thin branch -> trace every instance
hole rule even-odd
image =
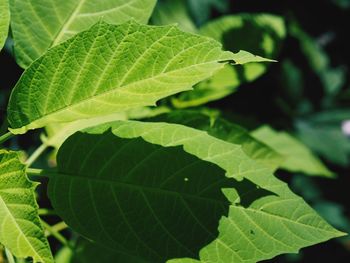
[[[29,157],[25,163],[28,166],[26,167],[30,167],[40,156],[48,147],[46,144],[42,144],[41,146],[36,149],[30,157]]]
[[[52,235],[54,237],[65,246],[66,246],[72,250],[74,249],[67,239],[55,229],[50,225],[44,221],[42,219],[42,223],[48,233],[47,236]]]
[[[10,132],[7,132],[7,133],[1,136],[0,137],[0,144],[4,143],[5,142],[11,138],[15,136],[15,135]]]
[[[42,171],[44,170],[40,169],[32,168],[28,168],[27,167],[26,172],[29,176],[43,176]]]
[[[15,260],[11,252],[6,248],[5,247],[5,252],[8,263],[15,263]]]
[[[44,208],[40,208],[38,211],[38,214],[41,216],[55,216],[56,214],[54,210]]]

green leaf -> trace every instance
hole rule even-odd
[[[233,60],[238,63],[245,62],[249,60],[266,60],[260,57],[256,57],[246,52],[240,52],[236,54],[222,51],[219,43],[212,39],[179,31],[175,26],[158,27],[141,25],[132,21],[121,25],[110,25],[100,21],[90,29],[51,49],[42,57],[37,60],[26,70],[12,92],[8,108],[8,119],[13,133],[24,133],[28,130],[42,127],[52,123],[61,122],[68,122],[116,113],[143,106],[152,106],[160,99],[182,91],[191,89],[193,85],[210,76],[225,65],[224,62]]]
[[[220,13],[229,12],[230,6],[229,1],[225,0],[200,0],[202,1],[194,0],[188,0],[188,3],[191,14],[193,14],[197,24],[201,25],[210,19],[211,14],[214,10],[220,12]]]
[[[271,148],[253,137],[246,129],[223,118],[215,116],[211,116],[210,114],[203,111],[193,110],[178,110],[156,117],[155,120],[160,121],[164,121],[170,123],[175,123],[185,125],[197,129],[207,131],[209,135],[231,143],[241,145],[244,152],[251,158],[270,167],[272,171],[277,169],[284,160],[284,157]]]
[[[41,225],[40,219],[37,212],[38,208],[35,198],[35,192],[36,184],[28,180],[25,173],[25,165],[21,164],[18,152],[9,152],[4,150],[0,150],[0,242],[12,252],[17,258],[25,258],[29,257],[33,258],[34,262],[46,262],[44,263],[54,262],[50,250],[48,243]]]
[[[296,122],[297,134],[296,134],[299,139],[314,151],[329,161],[341,166],[346,167],[350,162],[350,141],[342,129],[342,123],[350,119],[350,110],[334,110],[322,112],[312,115],[305,119]]]
[[[191,187],[190,192],[199,189],[217,189],[208,187],[220,177],[220,167],[224,171],[232,186],[223,188],[222,191],[230,202],[228,214],[221,214],[217,238],[205,246],[197,254],[174,262],[193,262],[197,259],[204,263],[253,262],[271,258],[282,253],[296,253],[300,248],[318,243],[344,234],[331,227],[308,206],[302,199],[291,192],[286,184],[271,175],[270,169],[255,162],[246,156],[240,146],[212,137],[205,132],[177,124],[157,123],[145,123],[133,121],[122,121],[114,123],[102,125],[74,135],[67,140],[59,150],[58,173],[49,177],[49,195],[56,212],[77,231],[108,246],[117,245],[113,240],[128,231],[129,235],[120,242],[118,248],[122,250],[128,248],[133,255],[140,255],[145,248],[139,246],[135,247],[138,243],[130,242],[136,234],[127,230],[129,226],[121,225],[122,221],[115,218],[121,211],[114,208],[115,202],[111,203],[112,198],[110,189],[114,188],[120,178],[130,179],[138,176],[141,183],[158,186],[166,177],[170,187],[179,187],[182,183],[184,190],[187,183],[207,186],[203,187]],[[139,238],[162,255],[170,253],[187,253],[176,249],[164,249],[164,239],[170,236],[157,233],[151,237],[149,233],[159,228],[161,222],[168,222],[162,230],[181,238],[186,245],[191,241],[183,236],[191,236],[191,231],[181,231],[189,227],[186,223],[190,222],[181,212],[184,207],[177,201],[171,213],[163,213],[168,209],[173,208],[169,203],[170,198],[160,197],[146,201],[151,194],[142,200],[139,194],[125,194],[135,187],[135,181],[122,187],[116,192],[117,196],[126,195],[124,199],[118,199],[120,208],[128,208],[124,222],[131,222],[135,228]],[[198,158],[215,166],[199,162],[205,167],[206,173],[190,173],[192,177],[182,177],[181,182],[175,181],[181,177],[164,175],[164,171],[169,171],[169,166],[175,168],[179,165],[178,173],[182,173],[185,167],[181,161],[186,156],[186,160]],[[201,211],[192,207],[192,213],[207,214],[211,202],[203,201],[207,208]],[[150,227],[147,225],[155,215],[162,220]],[[203,239],[196,239],[197,247],[189,246],[185,248],[196,251]],[[194,232],[201,226],[197,223],[191,224]],[[197,157],[191,157],[183,153],[178,146],[182,146],[184,151]],[[136,147],[126,154],[127,145]],[[146,262],[165,262],[155,258]],[[147,162],[139,162],[142,153]],[[155,213],[144,211],[148,208],[154,208]],[[92,202],[91,194],[100,196]],[[202,229],[201,235],[209,235],[208,231]],[[101,224],[96,226],[96,214]],[[82,151],[90,152],[86,155],[81,155]],[[145,151],[146,147],[157,150]],[[245,180],[237,182],[231,178]],[[127,144],[121,149],[120,144]],[[156,145],[147,144],[143,140]],[[212,173],[216,168],[218,173]],[[112,157],[119,154],[119,158]],[[117,136],[113,139],[112,133]]]
[[[345,67],[339,66],[341,67],[334,68],[332,67],[330,58],[324,48],[314,39],[310,36],[299,26],[297,22],[294,21],[290,24],[289,33],[299,41],[301,50],[305,55],[307,59],[312,70],[317,74],[321,81],[324,87],[325,92],[330,96],[333,96],[339,93],[346,81],[346,72]]]
[[[105,123],[121,120],[134,119],[133,120],[153,117],[164,113],[169,111],[169,108],[162,106],[164,107],[145,107],[133,109],[129,111],[108,115],[99,116],[94,118],[80,120],[68,123],[56,123],[48,125],[45,128],[46,134],[42,134],[41,137],[42,142],[48,146],[54,147],[56,150],[60,147],[65,140],[76,132],[87,128],[96,126]]]
[[[223,44],[225,50],[237,52],[240,48],[261,56],[271,58],[276,58],[279,52],[281,45],[286,33],[283,19],[278,16],[267,14],[239,14],[237,15],[226,16],[213,21],[203,26],[200,30],[201,34],[215,39]],[[173,100],[174,105],[179,108],[183,108],[197,106],[215,100],[220,99],[236,91],[239,86],[244,83],[253,81],[259,77],[267,71],[269,65],[264,63],[250,63],[244,66],[234,67],[228,65],[209,79],[197,85],[194,90],[181,94]]]
[[[122,263],[149,263],[144,260],[130,255],[124,254],[119,253],[114,250],[105,247],[88,241],[84,239],[79,239],[75,252],[72,257],[71,261],[65,261],[61,263],[91,263],[91,258],[98,258],[98,262],[101,263],[121,262]]]
[[[48,191],[52,205],[62,218],[79,233],[88,238],[127,255],[134,256],[153,262],[164,262],[168,259],[187,256],[196,257],[200,249],[214,239],[217,235],[217,228],[220,217],[227,213],[229,203],[220,190],[231,186],[230,179],[225,177],[225,172],[215,165],[201,160],[185,152],[179,147],[167,148],[145,142],[140,139],[119,139],[109,131],[101,135],[95,135],[78,133],[69,138],[61,147],[57,156],[58,170],[50,176]],[[86,155],[79,154],[82,150]],[[63,196],[63,189],[67,190]]]
[[[300,172],[304,173],[308,175],[317,175],[327,177],[334,177],[334,173],[329,170],[309,149],[298,140],[292,136],[285,132],[278,132],[267,126],[262,126],[256,130],[251,133],[252,136],[268,145],[269,146],[274,149],[282,155],[286,157],[285,161],[280,167],[292,172]]]
[[[0,0],[0,52],[4,44],[8,34],[9,23],[10,21],[10,16],[8,0]]]
[[[14,0],[10,2],[11,12],[11,26],[15,44],[15,52],[17,61],[22,67],[26,68],[35,60],[46,52],[49,48],[58,44],[87,29],[97,22],[102,19],[107,23],[116,24],[124,23],[132,18],[141,23],[147,23],[157,0],[67,0],[63,1],[49,0],[44,1],[22,0]]]
[[[166,25],[171,24],[178,23],[179,27],[183,31],[196,33],[198,31],[196,26],[193,22],[186,7],[186,0],[168,0],[166,1],[158,2],[151,19],[152,23],[156,25]]]

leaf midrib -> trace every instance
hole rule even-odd
[[[214,203],[222,205],[226,205],[229,203],[227,202],[218,200],[205,197],[201,197],[199,196],[167,189],[162,189],[150,186],[138,185],[130,183],[117,181],[107,180],[109,179],[95,178],[91,177],[82,175],[71,174],[67,172],[54,172],[56,173],[51,173],[47,174],[50,178],[51,179],[55,178],[55,176],[62,176],[67,177],[72,180],[75,179],[83,179],[88,181],[92,181],[109,184],[109,185],[112,184],[124,187],[135,188],[140,190],[138,191],[145,191],[143,190],[164,193],[166,194],[179,196],[181,199],[184,196],[192,199],[196,199]]]
[[[71,108],[77,107],[87,102],[87,101],[97,99],[101,97],[107,96],[111,94],[119,92],[123,93],[124,90],[131,86],[135,85],[154,79],[156,79],[165,75],[170,74],[177,73],[175,72],[187,70],[194,67],[202,66],[207,64],[211,64],[217,62],[216,60],[212,60],[214,61],[210,61],[193,65],[179,69],[174,70],[162,73],[158,75],[133,82],[128,84],[124,86],[121,86],[93,96],[91,96],[74,104],[69,105],[69,107],[63,107],[51,112],[43,113],[48,115],[46,115],[36,119],[31,120],[30,122],[20,127],[13,129],[19,129],[37,121],[42,120],[48,118],[52,115],[60,113],[70,109]],[[147,95],[160,93],[160,94],[171,91],[175,93],[182,91],[190,90],[193,88],[184,87],[186,88],[180,88],[171,90],[154,92],[150,93],[147,93]],[[135,93],[139,96],[143,95],[141,94],[143,93]],[[141,105],[136,103],[134,107]],[[115,103],[116,106],[119,103]],[[145,103],[145,106],[149,105]]]

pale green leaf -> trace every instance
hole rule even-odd
[[[53,148],[58,149],[67,138],[72,135],[76,132],[80,130],[85,129],[89,127],[93,127],[101,124],[118,120],[137,119],[150,118],[170,111],[167,107],[145,107],[133,109],[128,111],[109,115],[98,116],[98,117],[88,119],[84,119],[68,123],[58,123],[50,124],[45,127],[46,134],[42,134],[41,137],[42,142],[48,146],[55,147]]]
[[[268,126],[263,126],[252,132],[251,133],[252,136],[266,144],[282,155],[286,157],[286,160],[282,163],[280,167],[289,171],[294,172],[301,172],[310,175],[316,175],[328,177],[333,177],[334,175],[309,149],[298,140],[289,134],[285,132],[278,132],[274,130]]]
[[[220,117],[216,116],[212,116],[204,111],[192,110],[177,110],[157,117],[154,119],[170,123],[175,123],[185,125],[197,129],[207,131],[209,135],[234,144],[241,145],[243,150],[248,156],[257,161],[270,167],[272,171],[277,169],[284,160],[284,157],[268,146],[256,139],[244,128]]]
[[[53,261],[52,255],[37,212],[38,208],[35,198],[35,190],[36,184],[28,180],[25,173],[25,165],[21,164],[18,152],[9,152],[4,150],[0,150],[0,242],[12,252],[16,257],[21,258],[31,257],[36,262],[48,263]]]
[[[58,44],[70,38],[80,32],[86,30],[101,19],[108,23],[115,24],[124,23],[132,18],[141,23],[147,23],[157,0],[66,0],[62,1],[52,0],[13,0],[10,2],[11,12],[11,26],[15,44],[15,52],[17,61],[22,67],[26,68],[36,59],[46,52],[49,48]]]
[[[177,124],[157,123],[145,123],[133,121],[121,121],[89,129],[83,133],[78,133],[69,138],[61,147],[58,162],[58,173],[50,177],[49,186],[49,195],[56,210],[75,230],[108,246],[112,243],[122,249],[128,249],[134,256],[146,251],[130,241],[136,234],[130,235],[122,241],[115,242],[128,226],[120,226],[121,221],[110,218],[115,203],[111,203],[110,188],[118,183],[111,184],[111,180],[118,181],[124,176],[126,180],[132,180],[125,174],[130,173],[130,177],[138,176],[141,183],[157,186],[165,179],[170,167],[176,168],[183,153],[177,146],[182,146],[184,151],[197,157],[202,160],[222,168],[228,178],[246,179],[240,182],[231,181],[235,183],[232,187],[224,187],[223,192],[231,203],[228,215],[222,214],[219,222],[218,235],[210,244],[203,247],[197,255],[189,257],[206,263],[255,262],[273,257],[282,253],[295,253],[301,248],[343,235],[328,224],[311,209],[302,199],[291,192],[286,184],[280,181],[271,174],[270,169],[255,162],[246,155],[240,146],[212,137],[205,132]],[[127,212],[127,222],[132,222],[135,226],[149,221],[152,215],[143,211],[147,206],[141,205],[145,200],[140,199],[140,194],[128,194],[129,189],[135,188],[135,180],[130,182],[118,191],[118,195],[127,195],[118,203],[122,207],[139,207]],[[183,229],[188,227],[182,213],[163,213],[169,208],[168,197],[150,199],[147,205],[162,212],[152,214],[159,216],[165,222],[172,222],[171,226],[163,228],[178,237],[192,232],[178,230],[178,225]],[[154,234],[151,239],[149,232],[160,225],[156,224],[152,227],[147,227],[137,230],[138,237],[150,246],[163,255],[168,255],[169,251],[162,249],[166,236]],[[152,154],[143,147],[152,147],[147,144],[134,150],[130,149],[128,154],[122,156],[115,148],[122,152],[127,146],[145,144],[138,137],[150,143],[163,146],[169,150],[154,146],[156,150]],[[182,181],[183,186],[187,182],[194,182],[200,185],[209,176],[220,177],[220,173],[213,173],[206,167],[207,173],[200,173],[202,180],[196,179],[195,175]],[[175,250],[188,259],[180,259],[174,262],[193,262],[183,251]],[[91,193],[99,195],[100,201],[91,204]],[[172,177],[168,176],[169,187],[178,187],[182,182],[170,183]],[[148,162],[139,162],[136,157],[143,154]],[[150,263],[165,262],[153,258],[145,261]],[[122,140],[111,137],[111,132],[118,137],[133,140]],[[123,149],[117,144],[129,142]],[[96,213],[100,221],[100,226],[96,226]],[[86,220],[91,213],[95,213],[92,220]],[[80,155],[81,151],[89,151],[89,155]],[[181,210],[181,205],[177,204],[175,211]],[[188,246],[190,250],[197,251],[196,247]],[[101,173],[101,163],[105,167]],[[110,239],[104,239],[108,233]],[[149,196],[155,191],[148,191]],[[112,158],[116,154],[120,158]],[[185,238],[183,242],[191,242]],[[200,226],[194,224],[195,229]],[[193,187],[191,191],[199,188]],[[208,201],[203,202],[208,206]],[[198,213],[198,209],[192,211]],[[136,213],[142,213],[141,217]],[[168,156],[171,151],[175,152]],[[183,173],[181,168],[178,172]],[[207,210],[201,212],[206,214]]]
[[[281,45],[286,33],[283,19],[278,16],[267,14],[238,14],[223,17],[208,23],[201,28],[199,32],[203,35],[211,37],[222,43],[225,50],[237,52],[240,48],[261,56],[275,59],[279,52]],[[228,65],[211,78],[197,85],[194,90],[184,93],[173,99],[174,105],[179,108],[183,108],[197,106],[215,100],[220,99],[236,91],[239,86],[244,83],[253,81],[267,71],[269,64],[261,63],[250,63],[243,66],[235,67]]]
[[[9,8],[8,0],[0,0],[0,50],[1,50],[4,44],[7,37],[10,19],[10,15]]]
[[[179,31],[176,26],[166,26],[162,27],[141,25],[132,21],[121,25],[110,25],[100,21],[90,29],[51,49],[43,56],[37,60],[26,70],[12,92],[8,108],[8,119],[13,133],[23,133],[30,129],[40,128],[49,124],[59,122],[70,122],[124,111],[143,106],[152,106],[160,99],[185,90],[189,90],[196,83],[211,76],[215,72],[223,67],[226,61],[233,61],[240,63],[250,60],[265,60],[245,52],[235,53],[221,51],[221,44],[212,39]]]
[[[151,21],[156,25],[167,25],[177,23],[183,31],[196,33],[198,31],[196,26],[191,19],[188,11],[186,7],[186,0],[169,0],[165,1],[158,2],[153,14]]]

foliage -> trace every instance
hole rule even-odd
[[[9,9],[8,2],[7,0],[1,0],[0,3],[0,50],[1,50],[7,37],[8,28],[10,19]]]
[[[13,60],[25,70],[8,97],[7,118],[3,125],[9,131],[0,137],[0,243],[4,246],[8,262],[88,262],[97,257],[99,262],[152,263],[201,263],[256,262],[269,259],[281,254],[298,253],[300,249],[346,235],[326,222],[324,217],[341,230],[348,231],[350,227],[337,203],[325,202],[320,194],[309,197],[299,188],[296,173],[327,178],[336,176],[317,155],[342,166],[348,165],[349,142],[339,128],[350,112],[345,109],[331,109],[345,82],[344,66],[333,67],[325,50],[292,19],[287,24],[284,17],[266,13],[240,13],[211,19],[212,9],[224,13],[229,10],[228,1],[177,1],[75,0],[59,1],[0,0],[0,48],[7,38],[5,52],[9,52],[13,45]],[[217,109],[197,107],[229,96],[236,97],[245,85],[255,82],[276,64],[281,64],[281,77],[286,83],[284,92],[297,98],[282,109],[291,113],[311,113],[294,120],[295,131],[278,131],[267,125],[247,126],[248,118]],[[287,37],[296,38],[313,72],[319,76],[325,95],[322,101],[323,113],[310,112],[311,103],[303,98],[303,73],[291,59],[275,63]],[[39,135],[42,143],[34,152],[22,148],[19,142],[21,137]],[[276,177],[280,170],[289,171],[294,189],[306,199],[293,192],[286,183]],[[294,112],[287,107],[304,103]],[[45,151],[49,146],[55,149],[49,154]],[[306,201],[312,202],[316,210],[309,206]],[[336,140],[337,144],[330,146],[330,140]],[[336,155],[330,153],[329,148],[335,149]],[[337,221],[328,214],[337,214]],[[8,37],[9,22],[12,30]],[[328,129],[319,130],[319,125]]]

